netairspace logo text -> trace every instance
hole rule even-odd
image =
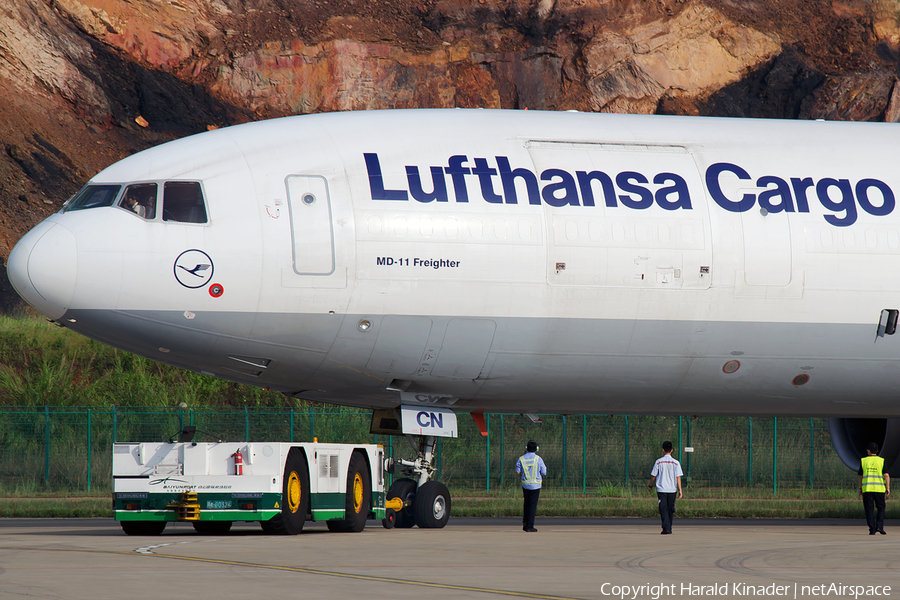
[[[634,600],[645,598],[656,600],[667,597],[682,597],[715,596],[735,598],[744,597],[763,597],[810,598],[816,597],[867,598],[886,597],[891,595],[891,587],[879,585],[849,585],[838,583],[811,585],[796,584],[790,585],[779,585],[774,583],[766,585],[756,585],[744,583],[730,583],[699,585],[689,583],[671,584],[618,585],[604,582],[600,590],[603,596]]]

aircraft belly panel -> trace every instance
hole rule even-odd
[[[367,368],[373,371],[396,374],[412,374],[419,368],[432,327],[432,320],[426,317],[404,316],[397,316],[389,315],[382,320],[374,348],[367,364]]]
[[[433,377],[442,378],[467,379],[472,380],[478,378],[482,371],[496,330],[496,325],[493,320],[483,319],[453,319],[449,321],[442,345],[435,364],[431,371]]]
[[[875,339],[875,326],[849,325],[584,319],[473,319],[397,316],[200,313],[188,319],[182,311],[70,311],[68,326],[75,331],[104,332],[99,340],[163,362],[242,382],[292,392],[320,390],[321,398],[359,406],[392,406],[399,403],[399,394],[386,389],[394,377],[410,381],[410,391],[454,396],[458,407],[475,406],[492,411],[546,410],[549,402],[558,413],[670,413],[900,416],[900,382],[895,375],[900,364],[900,348],[891,337]],[[374,332],[383,330],[386,336],[380,345]],[[252,340],[237,334],[252,330]],[[359,328],[362,321],[370,321],[369,330]],[[351,365],[370,364],[363,372]]]

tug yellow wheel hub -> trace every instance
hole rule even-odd
[[[356,473],[354,476],[353,485],[353,503],[354,512],[358,514],[361,510],[363,505],[363,501],[364,485],[360,473]]]
[[[299,476],[296,471],[291,471],[288,479],[287,492],[287,497],[288,507],[291,513],[296,513],[299,509],[302,496],[302,488]]]

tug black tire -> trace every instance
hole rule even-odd
[[[391,529],[394,527],[396,520],[396,513],[394,509],[387,508],[385,512],[385,516],[382,520],[382,524],[385,529]]]
[[[299,448],[291,448],[286,460],[283,481],[283,489],[281,505],[281,512],[270,520],[261,522],[262,529],[267,533],[275,535],[296,535],[301,533],[309,511],[309,477],[306,457]]]

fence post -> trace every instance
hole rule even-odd
[[[245,442],[249,442],[250,437],[249,432],[249,413],[247,405],[245,403],[244,408],[245,434]]]
[[[389,434],[388,439],[388,456],[393,458],[393,436]],[[388,474],[388,491],[393,483],[393,468]]]
[[[113,443],[117,443],[117,407],[113,405],[112,409],[113,425],[113,430],[112,439]]]
[[[625,424],[625,447],[624,466],[625,470],[624,477],[625,487],[629,487],[630,477],[630,467],[629,463],[630,455],[630,428],[629,419],[627,415],[624,416]]]
[[[442,438],[438,436],[436,444],[436,454],[435,458],[436,468],[436,480],[441,480],[442,462]]]
[[[49,406],[45,405],[45,449],[44,472],[44,485],[46,488],[49,484],[50,458],[50,432],[51,428],[50,423],[50,419]]]
[[[92,455],[91,422],[91,409],[87,409],[87,491],[90,492],[91,488],[91,470]]]
[[[289,439],[290,442],[294,442],[294,410],[292,407],[290,410]]]
[[[678,420],[678,459],[681,463],[683,459],[682,456],[683,447],[682,430],[682,416],[679,415]]]
[[[191,409],[189,409],[189,424],[190,426],[194,426],[194,411],[191,407]]]
[[[490,413],[485,415],[487,433],[486,440],[486,457],[485,455],[486,463],[486,492],[490,492],[490,441],[491,437],[490,432]]]
[[[810,425],[810,441],[809,484],[810,490],[814,489],[814,460],[815,456],[814,437],[814,422],[812,418],[809,419]]]
[[[311,406],[308,406],[309,428],[309,442],[313,442],[314,438],[314,414]]]
[[[502,489],[504,482],[504,474],[505,470],[504,465],[505,436],[504,415],[500,413],[500,424],[501,428],[500,441],[500,461],[499,459],[500,469],[499,484]]]
[[[691,473],[691,459],[693,454],[692,452],[688,454],[686,460],[687,464],[686,483],[690,484],[692,480]],[[692,446],[692,419],[688,419],[687,426],[687,444],[689,447]]]
[[[586,432],[587,426],[587,416],[583,414],[582,434],[582,493],[586,494],[587,458],[587,454],[586,450],[587,444],[587,436]]]
[[[753,424],[752,417],[748,417],[748,480],[748,486],[751,486],[753,481]]]
[[[562,487],[565,487],[567,480],[567,423],[566,416],[564,415],[562,416],[563,434],[563,454],[562,483]]]
[[[773,494],[777,494],[777,417],[773,417],[773,449],[772,453],[773,459],[772,469],[773,481]]]

